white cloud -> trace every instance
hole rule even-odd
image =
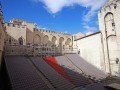
[[[68,7],[76,5],[80,5],[80,6],[88,8],[88,11],[85,15],[84,13],[83,19],[84,23],[83,27],[87,30],[85,32],[87,35],[93,33],[98,30],[96,27],[93,27],[89,26],[88,22],[91,21],[92,18],[96,15],[98,10],[104,5],[107,0],[33,0],[36,2],[42,2],[45,6],[46,10],[54,15],[55,14],[61,11],[64,7]]]
[[[39,1],[43,3],[44,3],[45,6],[48,11],[54,14],[60,11],[65,7],[67,7],[71,6],[76,5],[76,4],[81,6],[90,8],[91,9],[90,12],[97,10],[107,1],[105,0],[34,0],[35,2],[39,2]]]
[[[97,14],[97,10],[99,10],[107,0],[32,0],[36,2],[41,2],[46,6],[44,7],[48,10],[47,11],[53,14],[55,14],[62,10],[64,7],[69,7],[75,5],[79,5],[83,7],[89,8],[89,11],[84,15],[83,20],[83,21],[88,22],[90,21],[92,17],[93,17]]]
[[[90,21],[92,17],[93,17],[98,13],[95,11],[89,11],[88,13],[84,15],[83,20],[83,21],[88,22]]]

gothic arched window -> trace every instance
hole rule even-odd
[[[105,21],[105,28],[107,32],[107,36],[111,35],[115,35],[115,25],[113,13],[110,12],[106,14],[104,19]]]

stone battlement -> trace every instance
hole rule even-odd
[[[6,26],[10,27],[21,28],[25,28],[27,26],[25,25],[19,25],[11,23],[6,23]]]
[[[109,0],[102,8],[99,12],[100,13],[108,12],[112,10],[114,10],[118,8],[120,8],[120,0]]]
[[[67,35],[67,36],[72,36],[71,34],[65,33],[64,32],[56,32],[56,31],[52,31],[52,30],[46,30],[46,29],[38,28],[36,24],[31,22],[27,22],[28,21],[20,20],[20,19],[12,19],[10,22],[10,23],[6,23],[6,26],[9,26],[9,27],[24,28],[27,27],[28,23],[30,26],[36,26],[33,28],[34,29],[34,31],[40,31],[41,32],[51,33],[51,34],[58,34],[58,35]],[[31,29],[32,29],[32,28]]]
[[[60,32],[58,32],[50,30],[40,29],[34,28],[34,31],[47,32],[53,34],[57,34],[66,35],[73,36],[71,34]]]

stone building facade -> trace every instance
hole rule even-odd
[[[5,36],[5,30],[3,16],[1,3],[0,5],[0,65],[1,67],[1,63],[4,49]]]
[[[68,50],[72,49],[73,43],[73,36],[69,34],[60,32],[53,31],[49,30],[45,30],[37,27],[38,26],[34,23],[29,22],[18,19],[14,19],[9,22],[11,23],[6,23],[5,26],[6,26],[6,30],[7,34],[6,39],[7,52],[12,53],[17,51],[13,51],[16,50],[20,49],[19,48],[19,46],[23,45],[23,46],[27,45],[32,46],[49,47],[49,48],[53,46],[54,46],[57,51],[57,48],[60,53],[60,51],[62,52],[67,51],[64,49],[68,49]],[[10,46],[18,46],[18,48],[13,50],[11,48],[8,47]]]
[[[118,74],[120,74],[120,63],[119,65],[120,59],[120,0],[109,0],[106,4],[101,10],[98,15],[99,17],[99,27],[102,34],[103,43],[104,51],[105,61],[106,71],[108,72],[112,72],[113,74],[117,74],[117,72],[119,72]]]
[[[86,36],[82,38],[76,39],[74,43],[78,46],[78,50],[80,50],[80,56],[81,56],[85,59],[99,68],[105,71],[114,75],[120,76],[120,0],[108,0],[108,1],[102,8],[99,12],[98,14],[99,26],[100,31],[99,33],[95,33],[91,35]]]
[[[11,37],[11,43],[6,42],[8,43],[6,44],[21,44],[17,42],[14,42],[14,40],[12,40],[12,38],[18,41],[19,41],[20,38],[24,39],[23,40],[23,45],[32,44],[43,44],[58,45],[62,44],[60,45],[65,45],[72,46],[72,35],[66,33],[62,33],[61,31],[61,33],[54,31],[46,30],[37,28],[37,26],[33,23],[32,23],[25,21],[17,19],[14,19],[9,22],[11,23],[6,23],[6,27],[7,37],[8,35],[7,39],[9,39],[9,40],[6,41],[9,41],[10,40]]]
[[[11,42],[11,43],[6,42],[8,43],[6,44],[10,44],[14,45],[17,44],[17,45],[21,43],[16,42],[15,43],[13,39],[12,41],[13,38],[14,39],[18,41],[19,41],[21,37],[23,40],[23,45],[32,44],[43,44],[58,45],[62,44],[60,45],[65,45],[72,46],[72,35],[66,33],[62,33],[61,31],[61,33],[54,31],[46,30],[37,28],[36,24],[25,21],[18,19],[14,19],[9,22],[11,23],[6,23],[6,27],[7,37],[8,35],[7,39],[10,39],[6,41],[9,41],[11,38]]]
[[[102,44],[101,41],[102,43],[101,34],[100,32],[96,32],[96,33],[85,36],[81,38],[75,40],[76,43],[74,44],[76,44],[78,48],[78,52],[80,53],[77,53],[90,63],[94,65],[100,69],[104,70],[104,65],[103,50]]]

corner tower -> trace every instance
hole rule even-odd
[[[120,63],[119,65],[120,61],[120,0],[108,0],[108,1],[102,8],[99,12],[98,15],[99,24],[99,28],[102,34],[103,47],[104,55],[105,59],[104,57],[105,62],[104,62],[106,69],[105,67],[105,71],[114,75],[120,75]]]

